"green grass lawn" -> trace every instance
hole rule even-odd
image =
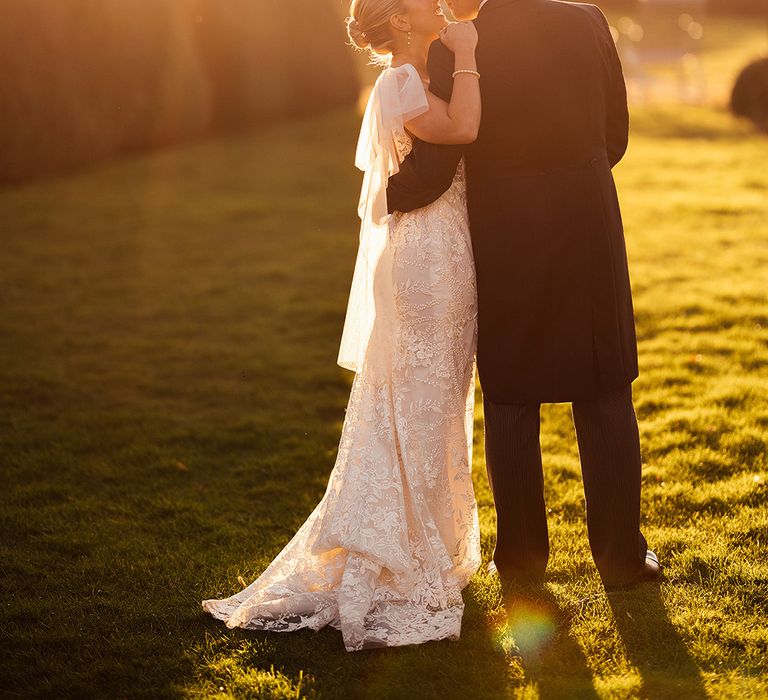
[[[1,521],[0,696],[96,697],[547,698],[759,698],[768,696],[768,197],[768,142],[723,114],[702,107],[636,111],[631,151],[616,171],[623,202],[638,324],[641,374],[634,387],[644,449],[643,529],[667,568],[661,584],[606,598],[589,555],[575,439],[567,404],[545,407],[542,432],[552,548],[547,587],[565,622],[537,648],[505,612],[498,584],[480,571],[465,592],[466,612],[460,641],[347,654],[336,630],[283,635],[228,630],[200,609],[200,600],[230,594],[254,578],[283,546],[321,498],[333,462],[352,375],[334,365],[357,243],[356,201],[361,176],[352,166],[359,116],[348,111],[174,151],[132,158],[88,173],[0,192],[4,239],[0,259],[0,389]],[[494,540],[494,514],[484,468],[481,404],[477,402],[475,473],[486,561]]]

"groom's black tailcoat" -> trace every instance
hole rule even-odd
[[[435,201],[450,185],[460,158],[465,155],[468,207],[477,275],[479,311],[478,365],[484,396],[498,404],[578,401],[630,384],[638,372],[634,318],[621,215],[611,169],[626,151],[629,125],[626,90],[621,66],[606,19],[596,6],[545,0],[488,0],[475,21],[479,37],[477,60],[481,75],[482,119],[478,139],[469,146],[432,145],[415,139],[413,150],[390,181],[387,194],[390,211],[409,211]],[[429,50],[430,91],[448,101],[453,87],[454,55],[438,40]]]

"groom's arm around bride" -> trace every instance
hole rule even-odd
[[[463,145],[453,146],[427,143],[414,138],[413,150],[401,166],[400,172],[390,180],[387,194],[390,212],[399,211],[407,212],[430,204],[448,189],[459,161],[467,148]],[[605,147],[610,166],[614,167],[623,157],[627,149],[629,130],[629,117],[626,89],[622,67],[607,20],[600,9],[594,5],[583,5],[584,10],[591,14],[598,53],[605,65],[606,103]],[[450,52],[439,40],[431,45],[429,56],[430,91],[445,101],[451,101],[453,58]],[[510,115],[509,128],[515,128],[514,113]],[[522,109],[525,95],[519,95]],[[488,81],[482,80],[483,86]]]

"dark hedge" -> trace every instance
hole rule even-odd
[[[768,133],[768,57],[751,62],[739,75],[733,89],[731,100],[731,109],[738,116],[745,117],[751,120],[763,131]]]

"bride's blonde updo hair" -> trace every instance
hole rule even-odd
[[[353,46],[359,50],[365,50],[369,52],[371,63],[379,65],[388,65],[391,60],[392,44],[392,28],[389,22],[390,17],[402,10],[402,0],[352,0],[350,7],[350,15],[346,21],[348,34]]]

